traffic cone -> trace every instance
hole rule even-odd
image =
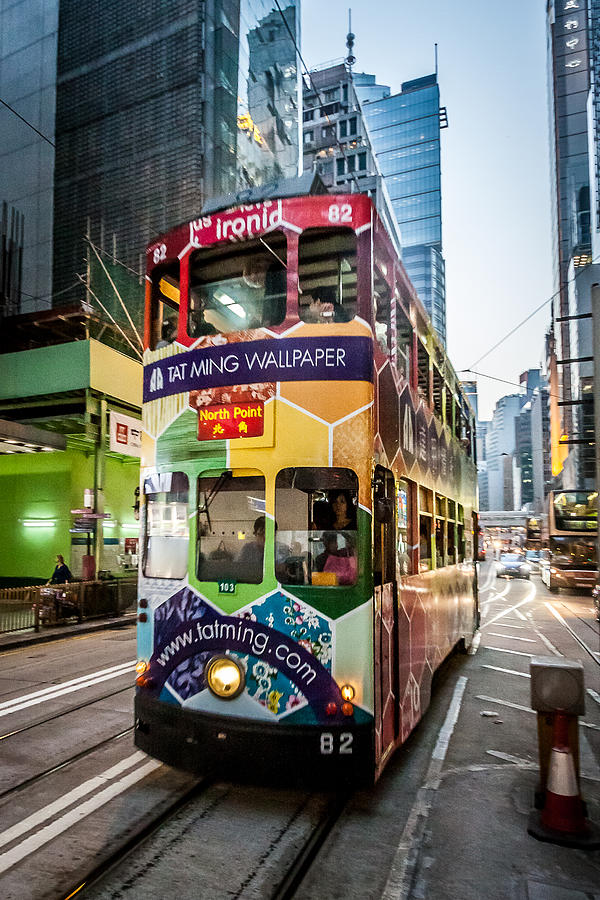
[[[568,743],[568,718],[564,713],[556,712],[553,733],[553,743],[550,760],[544,808],[541,812],[533,811],[528,828],[529,833],[540,840],[576,847],[591,849],[600,847],[600,836],[592,824],[586,820],[583,801],[579,791],[572,753]]]

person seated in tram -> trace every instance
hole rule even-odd
[[[332,523],[331,528],[336,531],[347,530],[356,530],[357,526],[357,515],[355,506],[350,491],[343,489],[329,491],[328,500],[332,514]]]
[[[156,346],[157,349],[168,346],[176,339],[177,333],[177,324],[175,320],[167,318],[163,322],[161,329],[161,337]]]
[[[189,324],[188,329],[190,337],[196,338],[204,336],[217,334],[218,332],[214,325],[205,319],[205,313],[207,306],[207,298],[191,290],[190,295]]]
[[[260,583],[263,579],[263,569],[265,538],[265,516],[263,515],[256,518],[253,527],[253,540],[245,542],[237,559],[237,564],[244,580],[250,583]]]
[[[314,323],[347,322],[351,317],[343,306],[337,302],[335,287],[326,287],[314,288],[312,298],[308,307],[303,314],[304,321]]]

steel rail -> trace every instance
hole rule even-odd
[[[0,801],[11,795],[19,792],[29,787],[47,777],[74,763],[96,751],[101,747],[111,742],[121,738],[133,731],[133,726],[122,731],[103,740],[84,750],[83,750],[63,761],[35,775],[31,776],[18,784],[6,789],[0,793]]]
[[[576,633],[568,624],[556,609],[555,610],[550,601],[544,601],[544,604],[559,623],[563,625],[582,648],[592,659],[600,667],[600,654],[589,647]]]
[[[96,885],[135,851],[139,849],[144,842],[159,830],[162,826],[205,792],[214,784],[216,779],[212,776],[207,776],[194,784],[171,805],[144,826],[121,846],[106,856],[84,876],[77,879],[78,884],[65,896],[64,900],[71,900],[71,898],[84,896],[87,889]]]
[[[352,794],[347,792],[335,796],[297,855],[283,878],[276,887],[271,896],[271,900],[290,900],[295,894],[310,868],[319,851],[321,850],[351,798]]]
[[[110,698],[125,691],[134,689],[136,685],[132,683],[123,688],[105,694],[77,705],[70,707],[44,719],[39,719],[23,727],[7,733],[0,735],[0,742],[23,733],[34,728],[39,727],[54,720],[70,714],[86,707]]]

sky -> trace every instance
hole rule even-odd
[[[447,344],[455,370],[470,369],[518,384],[520,373],[544,363],[544,334],[550,323],[550,302],[497,349],[475,365],[481,356],[553,293],[552,279],[545,0],[412,0],[355,0],[352,4],[338,0],[302,0],[302,55],[308,68],[345,56],[349,7],[352,11],[352,30],[355,35],[355,71],[372,73],[395,94],[403,82],[430,74],[435,70],[435,43],[438,47],[438,76],[442,106],[447,107],[449,128],[442,131],[442,241],[446,264]],[[497,399],[518,390],[518,386],[478,376],[479,419],[489,419]],[[467,372],[458,372],[465,379],[474,377]]]

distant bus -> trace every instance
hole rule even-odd
[[[550,559],[549,564],[543,573],[543,579],[550,591],[555,592],[561,587],[592,589],[597,579],[597,536],[598,496],[596,491],[561,491],[548,494],[548,528]]]
[[[526,524],[525,549],[530,550],[540,550],[542,547],[542,520],[541,516],[532,516],[527,518]]]

